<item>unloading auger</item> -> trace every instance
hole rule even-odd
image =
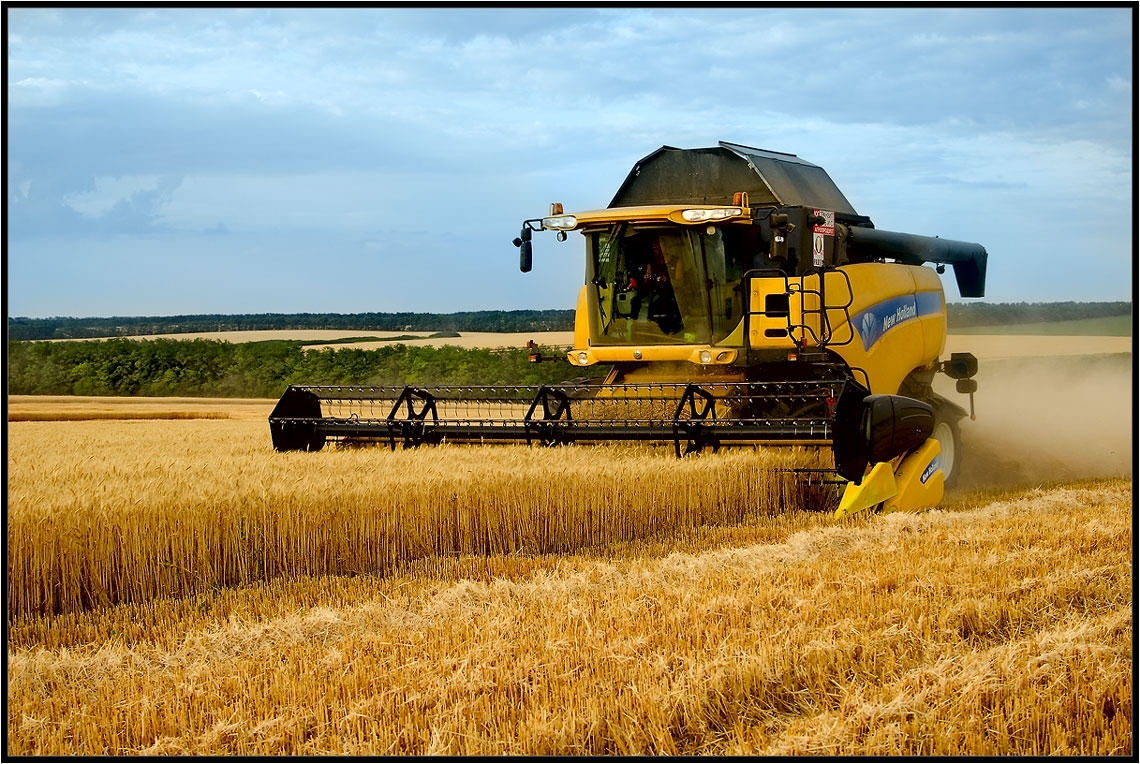
[[[400,444],[519,442],[556,445],[580,442],[637,441],[672,443],[677,456],[742,445],[830,447],[836,473],[846,484],[836,515],[842,516],[870,508],[910,510],[937,505],[960,463],[959,422],[968,412],[932,390],[935,374],[946,373],[973,405],[977,360],[968,352],[941,360],[946,334],[945,300],[939,275],[950,263],[962,297],[983,297],[987,252],[978,244],[876,230],[869,218],[857,214],[823,169],[797,157],[723,142],[714,148],[682,150],[665,146],[636,163],[607,209],[568,214],[555,202],[547,217],[525,220],[517,244],[522,272],[531,270],[533,231],[581,232],[586,244],[586,279],[578,295],[571,365],[611,367],[604,381],[530,387],[492,386],[417,387],[289,386],[269,418],[275,449],[317,451],[328,441]]]

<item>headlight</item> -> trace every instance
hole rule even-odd
[[[717,220],[721,220],[742,215],[744,211],[740,207],[731,207],[729,208],[699,209],[686,209],[681,212],[681,216],[685,221],[695,223]]]
[[[573,215],[557,215],[543,218],[542,223],[543,228],[557,230],[573,230],[577,225],[577,218]]]
[[[701,363],[706,364],[711,363],[712,359],[712,355],[710,351],[706,350],[701,350],[699,356]]]
[[[578,352],[577,358],[579,365],[587,365],[589,361],[589,356],[586,351]]]

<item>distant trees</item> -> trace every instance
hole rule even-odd
[[[489,311],[451,314],[292,314],[179,316],[163,318],[10,319],[7,369],[10,394],[146,395],[153,396],[277,397],[291,383],[372,385],[389,384],[540,384],[560,382],[575,376],[603,374],[605,367],[587,371],[568,365],[561,348],[539,348],[544,358],[559,360],[538,364],[529,363],[527,349],[499,350],[388,345],[369,350],[349,348],[304,349],[310,342],[280,341],[233,343],[214,340],[140,340],[117,337],[96,341],[58,342],[31,341],[22,338],[105,332],[136,334],[295,328],[386,332],[433,331],[443,335],[460,331],[565,331],[573,328],[573,311]],[[1079,303],[990,303],[948,304],[949,328],[1099,318],[1131,314],[1131,302]]]
[[[463,311],[449,314],[419,313],[383,313],[213,314],[170,316],[166,317],[54,318],[8,318],[9,340],[75,339],[203,332],[297,329],[301,330],[330,329],[358,332],[532,332],[573,330],[574,310]],[[951,328],[1009,323],[1024,323],[1095,318],[1129,314],[1131,302],[977,303],[948,304],[948,320]]]
[[[9,394],[50,394],[235,397],[278,397],[289,383],[354,385],[551,384],[582,375],[582,370],[570,366],[560,348],[540,348],[545,358],[559,359],[539,364],[529,363],[527,349],[496,350],[390,345],[371,350],[353,348],[305,350],[299,342],[277,341],[234,343],[211,340],[134,340],[118,338],[99,341],[57,342],[10,342],[8,366]]]
[[[369,313],[347,314],[324,313],[272,314],[211,314],[158,317],[30,318],[8,318],[9,338],[15,340],[71,339],[207,332],[295,329],[330,329],[375,332],[520,332],[567,331],[573,328],[573,310],[516,310],[512,311],[478,311],[447,314],[421,313]]]

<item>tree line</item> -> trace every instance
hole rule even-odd
[[[278,397],[288,384],[400,385],[499,384],[532,385],[558,383],[577,376],[603,374],[604,368],[579,369],[568,364],[562,348],[538,348],[551,363],[530,364],[527,349],[499,350],[389,345],[373,349],[339,348],[308,350],[304,341],[223,342],[219,340],[133,339],[119,338],[72,342],[25,341],[10,331],[7,362],[9,394]],[[307,328],[364,329],[374,331],[435,331],[440,334],[458,331],[553,331],[573,328],[573,311],[488,312],[461,314],[297,314],[312,322]],[[949,328],[1099,318],[1131,313],[1130,302],[1063,303],[948,304]],[[20,325],[30,334],[62,330],[50,321],[77,322],[65,325],[77,330],[82,321],[116,321],[119,328],[131,326],[149,333],[165,333],[171,326],[206,326],[182,317],[139,319],[134,325],[119,319],[9,319],[10,330],[14,322],[41,322]],[[280,313],[273,321],[257,316],[190,317],[204,322],[230,318],[232,330],[294,327],[290,317]],[[96,331],[101,324],[87,324],[85,331]]]
[[[574,310],[515,310],[511,311],[476,311],[445,314],[429,313],[376,313],[210,314],[157,317],[99,317],[79,318],[69,317],[35,318],[17,317],[8,319],[9,338],[15,340],[74,339],[229,331],[290,330],[316,330],[321,329],[392,332],[532,332],[573,330]]]
[[[579,376],[604,373],[605,369],[584,370],[570,365],[562,348],[536,348],[548,362],[531,363],[526,348],[501,350],[391,345],[374,349],[338,348],[306,350],[301,342],[279,341],[232,343],[216,340],[137,340],[117,338],[97,341],[55,342],[10,341],[8,359],[9,394],[183,396],[276,398],[291,384],[372,385],[554,384]]]
[[[520,332],[571,331],[574,324],[574,310],[515,310],[511,311],[476,311],[445,314],[429,313],[376,313],[210,314],[157,317],[68,317],[36,318],[16,317],[8,319],[8,337],[12,340],[78,339],[200,332],[325,329],[374,332]],[[1123,315],[1131,313],[1131,302],[1105,302],[995,303],[948,303],[947,317],[949,328],[1047,321],[1062,321]]]

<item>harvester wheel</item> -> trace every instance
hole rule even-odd
[[[947,488],[952,487],[958,476],[961,452],[960,433],[958,423],[956,419],[943,416],[936,407],[936,417],[934,426],[931,436],[938,441],[940,449],[938,460],[944,476],[944,484]]]

